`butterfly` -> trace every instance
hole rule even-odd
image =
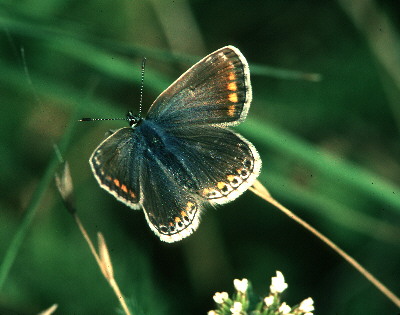
[[[261,167],[261,159],[255,147],[247,139],[227,128],[245,121],[252,98],[249,68],[247,61],[239,50],[232,46],[226,46],[208,55],[191,67],[163,92],[158,97],[151,106],[146,117],[135,116],[130,111],[127,116],[130,126],[119,129],[106,138],[94,151],[89,161],[93,173],[100,186],[132,209],[143,209],[147,221],[152,231],[163,241],[171,243],[181,240],[190,235],[198,228],[201,215],[207,205],[225,204],[237,198],[251,186],[259,175]]]

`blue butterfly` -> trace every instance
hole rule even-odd
[[[192,234],[197,228],[206,205],[224,204],[237,198],[253,184],[260,172],[261,160],[256,148],[247,140],[226,127],[234,126],[245,120],[252,100],[249,67],[245,58],[238,49],[232,46],[226,46],[205,57],[185,72],[154,101],[145,118],[128,113],[127,118],[131,127],[121,128],[104,140],[94,151],[89,161],[94,175],[100,186],[132,209],[143,209],[149,226],[163,242],[176,242]]]

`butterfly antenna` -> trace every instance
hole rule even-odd
[[[101,121],[118,120],[128,120],[128,118],[124,117],[126,118],[82,118],[77,121]]]
[[[146,59],[147,58],[143,57],[141,68],[141,81],[140,96],[139,113],[138,115],[140,119],[141,114],[143,99],[143,95],[144,79],[145,67]],[[128,117],[122,118],[84,118],[77,120],[82,122],[91,121],[100,121],[119,120],[131,120],[133,116],[131,113],[130,111],[127,116]]]
[[[146,61],[146,57],[143,57],[141,68],[141,82],[140,95],[139,112],[138,116],[139,116],[140,118],[141,114],[143,99],[143,95],[144,81],[145,67]]]

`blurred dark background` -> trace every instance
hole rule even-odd
[[[55,314],[116,314],[118,302],[99,270],[70,215],[65,211],[51,176],[46,178],[54,158],[54,144],[60,144],[73,176],[78,214],[94,239],[97,230],[103,233],[110,250],[116,277],[135,314],[204,314],[214,307],[213,294],[218,291],[233,292],[233,279],[246,277],[253,283],[254,291],[261,297],[268,293],[269,283],[276,270],[282,271],[289,285],[284,295],[285,301],[293,305],[310,296],[315,300],[316,314],[398,314],[398,309],[349,265],[308,232],[249,191],[232,203],[206,211],[197,233],[177,244],[162,244],[150,230],[141,211],[132,211],[99,187],[90,170],[88,159],[107,131],[125,126],[125,122],[76,123],[79,117],[123,117],[128,110],[138,111],[140,88],[140,66],[143,55],[147,57],[144,97],[144,113],[161,91],[197,60],[220,47],[230,44],[239,48],[250,63],[254,98],[247,120],[236,129],[256,145],[263,160],[261,181],[276,198],[340,245],[396,293],[400,295],[400,179],[400,62],[399,5],[397,1],[182,1],[127,1],[3,0],[0,5],[0,190],[0,263],[10,249],[19,251],[0,290],[0,314],[35,314],[56,302],[59,306]],[[36,195],[40,200],[27,227],[21,225]],[[10,244],[18,232],[24,234],[21,248]]]

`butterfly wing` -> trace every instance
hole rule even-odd
[[[141,179],[143,191],[143,208],[148,224],[153,231],[161,240],[169,243],[178,241],[192,234],[197,228],[200,222],[200,215],[204,201],[181,183],[179,177],[184,178],[186,174],[177,174],[177,172],[171,172],[171,167],[179,169],[180,165],[175,165],[176,161],[174,158],[170,159],[157,158],[151,151],[144,152],[146,160],[142,168]]]
[[[126,128],[120,129],[104,140],[94,151],[89,161],[91,167],[96,179],[101,187],[113,195],[119,200],[134,209],[141,209],[139,204],[141,195],[139,183],[139,179],[142,157],[141,150],[142,152],[141,140],[132,128]]]
[[[189,127],[176,129],[171,132],[172,138],[174,142],[171,147],[177,160],[183,164],[183,168],[188,172],[190,179],[194,182],[191,186],[196,189],[196,193],[213,204],[223,204],[235,199],[250,187],[258,176],[261,169],[261,159],[256,149],[250,142],[240,135],[228,129],[219,127],[200,127]]]
[[[181,76],[155,100],[148,113],[147,118],[164,124],[166,129],[172,129],[180,126],[211,125],[229,126],[238,124],[245,119],[247,114],[252,97],[249,69],[246,59],[236,47],[226,46],[212,53],[201,60],[189,69]]]

